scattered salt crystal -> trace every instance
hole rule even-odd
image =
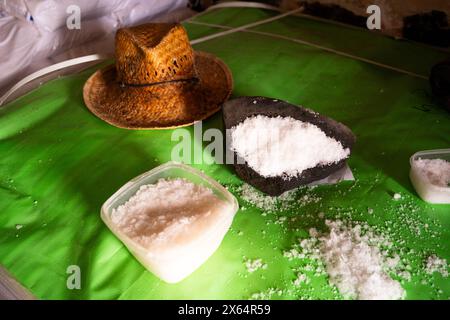
[[[24,226],[20,224],[16,224],[15,227],[18,231],[19,230]]]
[[[286,221],[287,217],[285,216],[279,216],[275,222],[275,224],[282,224]]]
[[[368,214],[373,214],[374,211],[373,208],[368,208]]]
[[[258,270],[267,268],[267,264],[263,263],[262,259],[258,258],[258,259],[251,260],[253,259],[246,259],[244,260],[244,264],[246,268],[249,273],[252,273]]]
[[[267,290],[252,294],[250,298],[250,300],[267,300],[271,299],[274,295],[278,295],[279,296],[283,295],[283,291],[282,289],[274,288],[268,288]]]
[[[301,174],[304,170],[321,165],[327,165],[339,162],[350,154],[350,150],[343,147],[341,143],[333,138],[329,137],[318,127],[310,123],[297,120],[290,117],[270,117],[259,115],[246,119],[231,129],[231,149],[247,162],[249,166],[262,176],[267,177],[283,176],[287,179]],[[299,159],[298,154],[303,154]]]
[[[302,254],[295,248],[293,248],[289,250],[284,252],[283,255],[284,257],[288,258],[288,260],[298,259],[306,257]]]
[[[400,198],[402,197],[401,194],[397,193],[396,193],[393,195],[393,199],[396,200],[402,199]]]
[[[446,259],[441,258],[435,255],[432,255],[427,258],[426,265],[426,271],[428,274],[432,274],[436,272],[440,273],[443,277],[448,277],[449,273],[448,272],[448,265]]]
[[[250,203],[254,205],[258,208],[267,211],[272,211],[276,209],[277,205],[277,201],[276,197],[267,196],[257,190],[248,184],[244,183],[240,189],[239,188],[241,198]]]
[[[264,211],[261,215],[266,216],[268,212],[273,212],[277,210],[281,211],[286,210],[298,209],[300,207],[314,203],[317,203],[322,199],[316,195],[315,195],[310,192],[311,188],[301,190],[306,190],[307,194],[300,197],[297,196],[300,189],[296,189],[288,191],[278,196],[269,196],[252,187],[251,185],[245,183],[236,190],[241,198],[245,201]]]
[[[302,273],[298,273],[297,277],[293,282],[294,286],[298,287],[299,286],[303,283],[309,283],[309,280],[306,275]]]
[[[407,281],[411,281],[412,277],[411,273],[408,271],[402,271],[398,273],[398,276],[403,279]]]

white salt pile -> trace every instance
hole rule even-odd
[[[388,240],[372,232],[368,226],[357,224],[352,227],[339,220],[333,221],[326,220],[326,224],[330,229],[329,233],[321,235],[315,228],[310,229],[310,238],[302,239],[299,246],[295,246],[291,249],[284,252],[284,256],[290,260],[297,259],[308,259],[314,262],[307,265],[303,270],[308,271],[313,271],[315,276],[328,274],[329,282],[337,287],[343,298],[365,300],[389,300],[402,299],[405,293],[399,282],[393,279],[388,275],[388,271],[395,269],[400,260],[398,256],[388,257],[386,252],[380,248],[392,246]]]
[[[287,178],[300,175],[304,170],[321,165],[327,165],[339,162],[350,154],[350,150],[343,147],[341,143],[333,138],[329,137],[318,127],[310,123],[304,122],[288,117],[270,117],[259,115],[246,119],[231,129],[231,137],[230,148],[248,163],[250,167],[264,177],[282,176]]]
[[[124,204],[113,210],[112,215],[112,221],[129,237],[143,246],[149,248],[166,244],[170,241],[176,240],[182,236],[184,242],[185,234],[191,234],[195,229],[203,227],[205,218],[222,214],[227,204],[216,196],[210,189],[183,179],[166,180],[162,179],[155,184],[141,186],[137,193]]]
[[[160,179],[157,183],[143,186],[125,203],[112,211],[111,220],[120,233],[124,234],[133,242],[144,248],[144,252],[140,249],[136,249],[140,254],[139,260],[151,271],[167,282],[176,282],[181,280],[192,272],[198,267],[216,250],[230,226],[235,213],[231,205],[217,197],[212,190],[184,179]]]
[[[413,162],[413,167],[422,178],[423,179],[431,184],[442,187],[447,187],[450,183],[450,162],[442,159],[423,159],[419,158]]]
[[[394,300],[403,298],[405,293],[399,282],[392,279],[385,270],[389,267],[378,247],[370,243],[374,241],[369,235],[363,235],[360,226],[348,227],[340,221],[325,221],[330,230],[329,234],[324,236],[319,237],[320,244],[319,246],[320,254],[325,263],[327,272],[331,283],[336,285],[342,295],[347,298],[351,298],[363,300]]]
[[[444,277],[448,277],[449,273],[448,272],[448,265],[446,259],[443,259],[435,255],[432,255],[427,258],[426,265],[426,271],[428,274],[432,274],[436,272],[441,274]]]

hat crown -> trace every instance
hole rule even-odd
[[[190,79],[196,76],[194,64],[194,53],[185,30],[180,24],[154,23],[150,23],[134,27],[119,29],[116,34],[115,46],[116,62],[117,81],[126,84],[148,84],[175,80]]]

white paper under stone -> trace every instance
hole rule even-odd
[[[355,180],[352,172],[347,163],[344,167],[335,172],[331,174],[327,177],[319,180],[314,181],[307,185],[308,186],[324,185],[329,184],[335,184],[340,182],[341,181],[351,181]]]

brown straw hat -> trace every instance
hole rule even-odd
[[[119,29],[116,34],[115,44],[116,64],[97,71],[88,79],[83,88],[83,96],[86,105],[92,113],[114,126],[131,129],[159,129],[172,128],[189,125],[198,120],[202,120],[217,112],[228,98],[232,90],[232,78],[230,70],[222,61],[210,54],[202,52],[194,52],[190,44],[185,29],[179,24],[150,23],[134,27]]]

